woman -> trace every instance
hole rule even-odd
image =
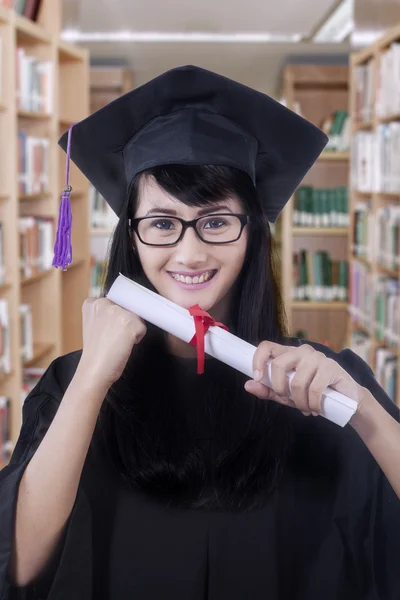
[[[10,464],[0,475],[0,583],[4,597],[63,599],[215,599],[324,600],[399,599],[400,581],[397,559],[400,553],[400,413],[377,383],[369,367],[349,349],[338,353],[316,343],[305,343],[286,337],[280,293],[274,275],[269,227],[326,143],[326,137],[310,124],[262,94],[202,69],[188,67],[173,70],[127,95],[75,126],[68,149],[66,136],[59,142],[120,216],[113,240],[103,298],[86,300],[83,307],[83,350],[55,359],[25,402],[23,427]],[[207,359],[203,376],[196,375],[196,349],[143,322],[104,297],[120,271],[186,308],[197,304],[241,338],[257,345],[253,381],[213,359]],[[348,426],[342,428],[320,417],[321,393],[329,385],[357,400],[358,407]],[[259,383],[268,359],[272,359],[272,389]],[[295,368],[290,395],[285,373]]]

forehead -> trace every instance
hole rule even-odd
[[[205,206],[188,206],[176,198],[170,195],[158,185],[157,181],[152,177],[142,177],[139,182],[139,189],[138,200],[135,212],[137,216],[142,216],[147,211],[154,208],[167,208],[175,211],[180,215],[191,215],[195,214]],[[241,202],[237,196],[232,195],[215,202],[215,206],[222,204],[234,211],[240,211],[243,207]],[[212,208],[212,204],[209,204],[210,208]]]

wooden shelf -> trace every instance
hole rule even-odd
[[[354,131],[368,130],[372,130],[374,126],[374,121],[372,120],[367,120],[369,121],[359,122],[355,122],[353,126]]]
[[[90,235],[95,236],[109,236],[113,234],[114,230],[115,229],[109,228],[91,228],[90,233]]]
[[[49,192],[44,192],[42,193],[36,194],[32,194],[20,195],[17,199],[21,202],[34,201],[46,199],[50,196]]]
[[[20,15],[16,14],[14,16],[18,44],[34,45],[41,44],[51,45],[52,41],[52,34],[36,23]]]
[[[394,114],[383,117],[378,118],[378,123],[381,124],[387,124],[395,121],[399,121],[400,119],[400,113],[394,113]]]
[[[33,276],[29,278],[21,278],[21,286],[26,286],[30,285],[47,278],[51,276],[54,272],[56,270],[52,269],[48,269],[50,270],[43,271],[34,276]]]
[[[86,263],[85,259],[76,259],[78,260],[73,260],[72,264],[68,266],[67,265],[66,271],[70,271],[86,265]]]
[[[34,343],[33,353],[33,357],[29,361],[23,362],[23,367],[29,367],[33,366],[40,360],[45,357],[53,351],[54,344],[48,343]]]
[[[293,227],[292,231],[294,236],[346,236],[350,233],[348,228],[341,228],[331,227],[333,228],[325,227],[321,228],[313,227]]]
[[[12,371],[8,372],[10,373],[6,373],[0,374],[0,385],[2,385],[6,383],[11,380],[14,376],[14,372]]]
[[[296,200],[295,195],[286,205],[280,217],[281,245],[279,251],[281,282],[283,293],[288,330],[293,334],[300,330],[305,331],[308,339],[316,341],[328,340],[333,349],[342,349],[346,342],[348,314],[346,308],[348,303],[336,302],[293,301],[294,274],[293,255],[305,251],[311,254],[325,250],[334,261],[348,260],[349,227],[314,227],[292,226]],[[304,118],[318,126],[338,110],[348,110],[349,89],[349,70],[346,65],[290,64],[283,69],[283,89],[281,94],[286,100],[288,108],[295,111],[298,102]],[[299,185],[312,187],[317,190],[348,187],[349,177],[350,151],[324,150]]]
[[[6,283],[0,284],[0,294],[1,294],[9,290],[12,286],[12,284],[8,282]]]
[[[4,6],[0,5],[0,23],[7,24],[8,24],[9,20],[9,9],[6,9]]]
[[[315,301],[292,301],[292,308],[296,310],[340,310],[347,311],[348,303],[346,302],[333,301],[333,302],[324,301],[319,302]]]
[[[0,6],[2,55],[13,60],[5,60],[1,79],[0,118],[2,125],[0,139],[0,155],[3,159],[0,165],[0,199],[1,219],[4,230],[4,260],[7,267],[7,283],[0,287],[0,294],[7,301],[10,325],[9,332],[12,370],[4,390],[10,398],[11,441],[15,444],[19,436],[21,424],[21,395],[23,379],[23,366],[21,358],[21,329],[20,304],[27,304],[30,308],[35,356],[26,365],[36,364],[46,367],[57,357],[81,347],[81,313],[83,301],[87,297],[90,284],[90,267],[88,181],[75,165],[71,163],[70,182],[78,193],[74,193],[72,241],[74,253],[80,260],[80,265],[70,276],[62,277],[54,267],[28,278],[21,277],[20,260],[19,218],[26,216],[49,217],[55,220],[51,245],[53,249],[62,191],[64,187],[66,155],[57,145],[62,119],[67,122],[72,115],[78,122],[89,115],[89,55],[86,49],[74,46],[59,39],[62,25],[62,0],[41,0],[38,22],[34,22]],[[51,95],[54,101],[50,114],[20,110],[14,64],[18,48],[24,49],[26,55],[41,61],[49,61],[54,75],[51,79]],[[21,127],[29,135],[49,139],[48,153],[49,175],[48,190],[44,193],[28,195],[19,194],[18,178],[19,168],[18,161],[19,131]]]
[[[318,160],[321,161],[344,161],[349,160],[350,156],[350,152],[334,152],[324,151],[320,156]]]
[[[49,120],[52,118],[52,114],[41,113],[37,112],[25,111],[18,109],[18,110],[17,114],[19,118],[24,119],[34,120],[38,121]]]

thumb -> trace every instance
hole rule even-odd
[[[274,400],[279,402],[283,404],[288,404],[291,400],[283,398],[279,396],[270,388],[264,384],[260,382],[253,380],[247,380],[244,386],[246,391],[252,394],[261,399],[270,400]]]

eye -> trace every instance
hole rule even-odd
[[[170,230],[174,229],[175,225],[175,224],[172,220],[166,219],[156,219],[151,222],[151,226],[161,230]]]
[[[221,218],[214,218],[207,220],[204,224],[204,228],[207,229],[217,229],[227,225],[225,224],[227,224],[225,220]]]

